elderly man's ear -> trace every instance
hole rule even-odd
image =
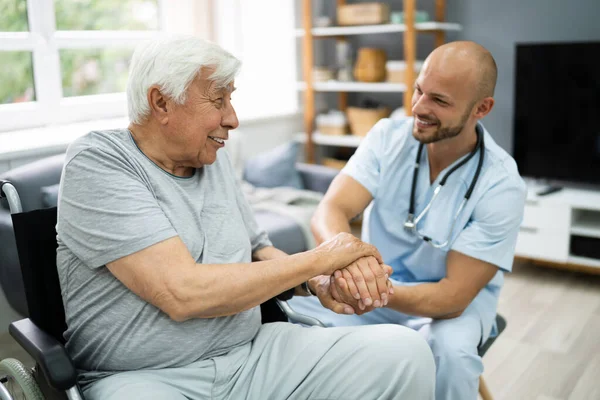
[[[168,123],[167,99],[161,92],[159,88],[153,85],[148,92],[148,102],[150,106],[152,115],[159,123],[164,125]]]

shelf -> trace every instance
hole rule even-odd
[[[324,92],[393,92],[397,93],[405,92],[407,87],[402,83],[391,83],[387,82],[375,83],[353,82],[327,81],[323,82],[314,82],[313,87],[315,91]],[[301,91],[306,89],[306,82],[297,82],[297,89]]]
[[[576,214],[570,230],[571,234],[582,236],[597,238],[600,238],[600,212],[596,212],[590,211],[584,210],[586,211],[580,211]]]
[[[404,24],[384,24],[380,25],[345,26],[343,26],[312,28],[312,35],[316,37],[340,36],[349,35],[376,34],[380,33],[401,32],[407,31],[407,26]],[[436,22],[424,22],[414,24],[416,30],[421,32],[434,31],[458,31],[462,30],[462,26],[456,23]],[[304,29],[297,29],[295,32],[295,37],[300,37],[304,36]]]
[[[323,145],[335,146],[348,147],[358,147],[363,138],[364,137],[359,136],[349,135],[330,135],[322,134],[318,132],[313,132],[312,137],[313,143]],[[294,138],[297,142],[304,143],[306,142],[306,134],[302,132],[295,135]]]
[[[567,261],[568,263],[578,265],[592,267],[596,268],[600,268],[600,260],[591,258],[576,256],[569,255]]]

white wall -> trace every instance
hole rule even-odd
[[[463,30],[456,35],[459,40],[474,40],[488,48],[494,56],[498,65],[498,79],[495,96],[496,102],[493,110],[483,122],[498,144],[511,153],[513,149],[514,86],[515,76],[514,66],[515,58],[515,43],[600,41],[600,29],[598,25],[598,15],[600,15],[600,0],[577,0],[573,1],[555,0],[506,0],[500,1],[454,0],[448,6],[448,20],[463,24]],[[562,101],[572,101],[576,99],[556,99],[558,111]]]
[[[291,141],[294,134],[303,131],[303,116],[298,114],[250,122],[242,122],[239,128],[230,133],[230,137],[236,136],[235,139],[240,141],[241,145],[241,156],[243,160],[250,158],[284,143]]]

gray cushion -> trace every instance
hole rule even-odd
[[[11,181],[17,190],[21,200],[22,206],[24,211],[28,211],[43,208],[40,190],[42,187],[55,184],[60,181],[65,155],[61,155],[45,158],[19,167],[3,173],[2,179]],[[2,207],[8,210],[8,203],[3,200]]]
[[[339,174],[340,170],[322,165],[314,164],[298,163],[295,167],[300,174],[303,182],[304,189],[319,192],[325,194],[327,191],[334,178]]]
[[[44,208],[56,207],[58,202],[58,195],[60,184],[58,184],[47,186],[41,188],[42,204]]]
[[[257,187],[263,187],[268,188],[286,186],[303,190],[303,186],[300,174],[296,169],[296,163],[298,156],[299,144],[295,142],[290,142],[279,146],[267,152],[261,154],[246,161],[244,168],[244,180]]]
[[[293,254],[307,250],[307,245],[302,231],[296,222],[289,217],[267,211],[256,211],[255,216],[259,226],[266,231],[271,241],[275,247],[289,254]]]

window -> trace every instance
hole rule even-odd
[[[214,2],[215,40],[242,61],[242,69],[236,81],[237,90],[232,97],[239,119],[249,119],[291,114],[298,111],[298,97],[296,79],[296,39],[294,35],[294,0],[219,0]]]
[[[32,54],[28,51],[21,51],[9,49],[0,53],[0,65],[4,66],[0,73],[0,104],[34,101],[35,97]],[[5,36],[19,37],[21,32],[27,32],[29,28],[26,5],[26,1],[14,1],[0,0],[0,32],[7,32]],[[12,68],[6,68],[6,66],[15,66]]]
[[[0,132],[32,127],[127,116],[125,91],[130,59],[136,45],[163,32],[194,34],[217,41],[243,61],[242,70],[235,84],[238,88],[233,97],[240,119],[258,118],[297,112],[296,71],[296,41],[293,34],[294,28],[293,1],[268,0],[0,0],[0,128]],[[265,15],[269,15],[269,24],[265,23]]]
[[[0,131],[100,118],[119,117],[126,115],[126,104],[125,91],[130,59],[136,44],[157,34],[166,23],[161,18],[165,0],[0,0],[0,126]]]

